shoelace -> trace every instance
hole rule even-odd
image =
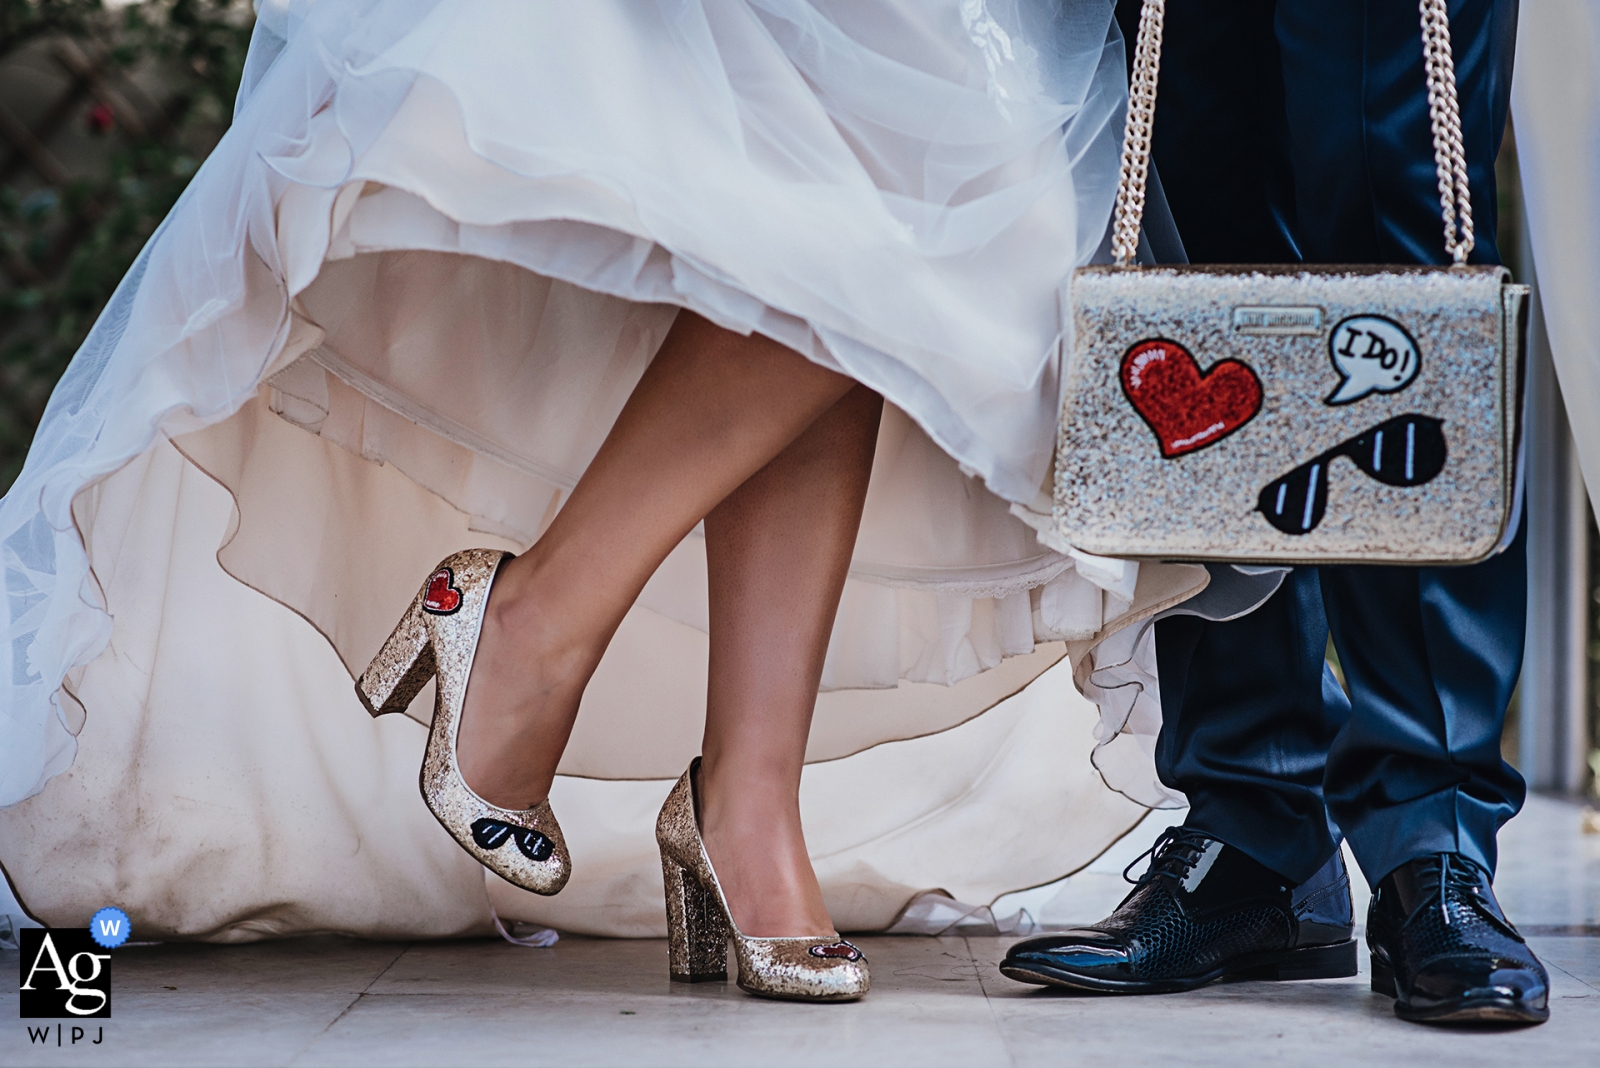
[[[1166,876],[1179,880],[1184,879],[1199,860],[1211,838],[1203,833],[1183,827],[1173,826],[1164,830],[1149,849],[1137,856],[1123,871],[1123,880],[1135,886],[1142,886],[1159,876]],[[1150,866],[1136,880],[1128,873],[1145,857],[1150,857]]]
[[[1453,854],[1443,853],[1438,855],[1439,878],[1438,883],[1438,893],[1442,922],[1447,926],[1451,925],[1447,891],[1453,889],[1471,894],[1476,902],[1479,892],[1479,881],[1476,865],[1457,856],[1452,863]]]

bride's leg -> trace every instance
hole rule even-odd
[[[710,678],[699,797],[703,839],[741,932],[754,936],[826,935],[834,931],[805,848],[798,803],[801,769],[828,642],[852,554],[871,468],[881,408],[877,395],[858,385],[813,423],[797,440],[725,499],[705,519],[710,601]]]
[[[735,335],[692,313],[683,312],[568,501],[536,545],[504,566],[494,586],[473,667],[460,738],[459,761],[467,783],[488,801],[515,810],[546,798],[585,686],[615,630],[660,561],[717,503],[767,463],[854,386],[851,381],[764,337]]]

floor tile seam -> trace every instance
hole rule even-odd
[[[361,992],[363,994],[370,993],[374,985],[380,981],[391,971],[401,958],[416,948],[417,943],[409,943],[401,946],[399,952],[372,978]]]
[[[360,991],[342,1008],[340,1012],[288,1059],[286,1065],[292,1065],[302,1060],[312,1047],[350,1014],[363,998],[369,996],[372,986],[391,970],[397,962],[413,948],[414,944],[401,945],[399,950],[391,960],[373,976],[364,989]]]
[[[1554,962],[1541,958],[1542,962],[1548,969],[1552,969],[1561,973],[1580,985],[1596,993],[1600,993],[1600,987]]]
[[[979,988],[984,1000],[984,1004],[1007,1061],[1014,1068],[1018,1063],[1017,1057],[1005,1028],[1001,1022],[993,1000],[990,996],[983,966],[978,959],[968,936],[962,936],[962,943],[970,960],[974,966]]]

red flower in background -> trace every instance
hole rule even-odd
[[[105,103],[99,102],[92,107],[87,114],[86,120],[89,127],[95,134],[103,134],[110,130],[116,122],[112,111]]]

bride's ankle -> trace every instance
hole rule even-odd
[[[497,582],[488,605],[468,687],[459,739],[458,760],[468,785],[488,802],[507,809],[524,809],[546,798],[570,733],[584,687],[598,659],[598,651],[582,647],[559,624],[560,612],[543,606],[515,581]]]
[[[805,845],[797,805],[789,806],[777,798],[752,798],[747,806],[732,805],[701,815],[701,837],[741,932],[753,936],[822,936],[834,933]]]
[[[533,591],[511,587],[502,592],[498,588],[486,609],[485,630],[495,632],[497,647],[512,654],[522,672],[541,690],[554,694],[569,689],[582,689],[604,650],[604,644],[585,640],[569,626],[564,625],[559,607],[543,602]]]
[[[523,554],[508,561],[497,576],[486,610],[485,630],[494,634],[494,646],[513,660],[532,686],[553,696],[575,698],[588,683],[622,619],[605,595],[598,595],[584,560],[575,561],[541,541]]]

